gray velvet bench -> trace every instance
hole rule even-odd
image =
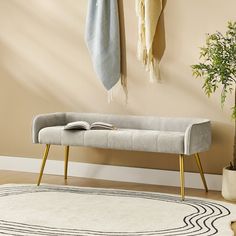
[[[65,112],[67,113],[60,113],[42,114],[35,117],[33,121],[32,134],[34,143],[38,143],[46,145],[39,177],[38,182],[38,186],[40,184],[50,147],[50,145],[61,145],[65,146],[65,180],[67,177],[68,159],[70,146],[83,146],[100,148],[124,150],[130,150],[151,152],[168,153],[176,154],[179,156],[181,196],[184,200],[184,158],[194,154],[206,192],[208,191],[206,182],[198,153],[208,150],[211,144],[211,128],[210,121],[206,119],[182,118],[171,118],[144,116],[133,116],[102,114]],[[84,131],[78,130],[65,130],[64,127],[68,123],[81,120],[90,123],[100,121],[112,124],[118,128],[117,130],[88,130]]]

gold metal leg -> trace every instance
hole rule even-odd
[[[197,154],[196,152],[195,157],[197,164],[201,177],[204,187],[206,192],[208,192],[208,188],[207,185],[204,175],[203,169],[201,163],[200,158],[198,152]]]
[[[68,163],[69,151],[69,146],[65,146],[65,154],[64,169],[64,179],[67,179]]]
[[[42,163],[40,173],[38,180],[37,186],[38,185],[39,186],[41,181],[45,165],[49,151],[50,147],[49,143],[48,145],[47,143],[45,149]]]
[[[183,201],[185,196],[185,192],[184,185],[185,185],[184,180],[184,156],[185,155],[181,154],[180,153],[179,158],[180,174],[181,191],[181,197]]]

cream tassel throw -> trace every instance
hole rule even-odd
[[[157,79],[159,78],[159,74],[158,63],[155,59],[153,53],[153,42],[157,26],[158,21],[162,10],[162,0],[136,0],[136,13],[138,17],[138,43],[137,54],[138,58],[145,66],[150,75],[150,80],[154,82],[154,78]],[[157,63],[157,67],[155,66]]]

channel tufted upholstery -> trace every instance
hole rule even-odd
[[[54,127],[49,127],[41,129],[39,133],[39,143],[44,144],[66,145],[73,146],[85,146],[92,147],[113,149],[132,150],[141,151],[171,153],[184,153],[184,132],[178,132],[146,130],[129,129],[109,130],[92,130],[86,131],[64,130],[64,126],[56,126]]]

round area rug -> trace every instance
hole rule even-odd
[[[164,236],[196,236],[201,235],[206,236],[215,235],[224,236],[233,235],[230,225],[231,221],[236,220],[236,205],[227,203],[187,197],[185,201],[181,201],[179,196],[155,193],[151,192],[143,192],[109,189],[87,188],[82,188],[65,186],[43,185],[39,187],[32,185],[2,185],[0,188],[0,235],[27,236],[43,235],[50,236],[62,235],[63,236],[90,236],[94,235],[117,236],[155,235]]]

